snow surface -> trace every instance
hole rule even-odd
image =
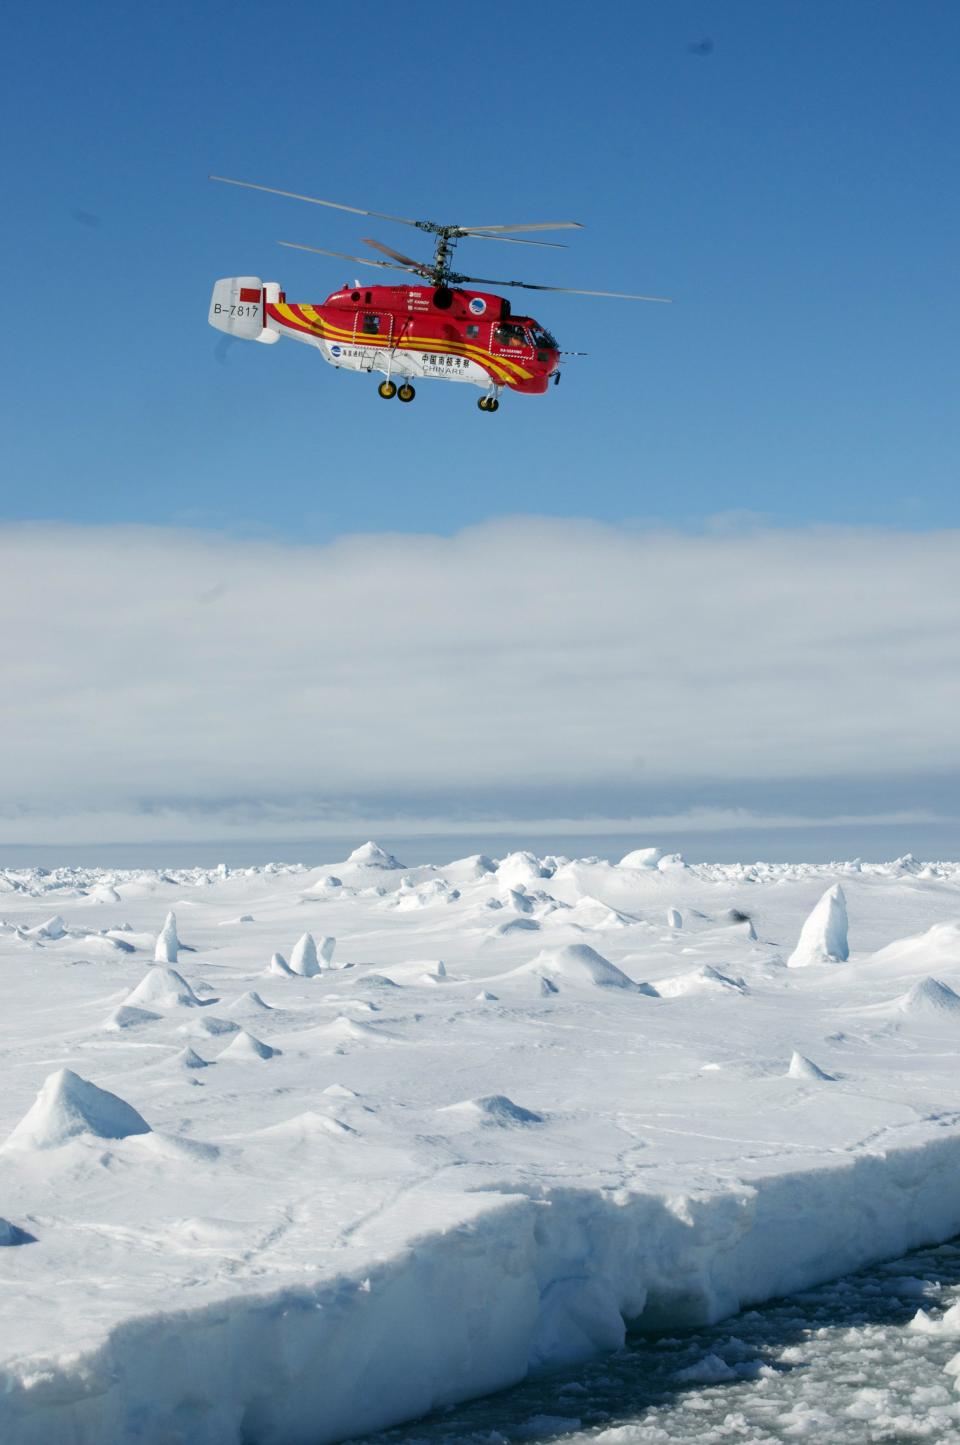
[[[481,857],[409,870],[372,844],[341,863],[244,869],[0,871],[4,1087],[0,1097],[0,1238],[30,1244],[0,1251],[0,1438],[4,1445],[83,1445],[136,1438],[214,1445],[312,1445],[360,1434],[622,1345],[626,1320],[650,1329],[693,1327],[959,1232],[960,864],[685,866],[679,856],[638,848],[619,864],[516,853],[498,864]],[[337,941],[338,967],[318,951],[313,974],[280,967],[303,935]],[[174,912],[192,951],[180,944],[177,969],[153,959],[166,916]],[[827,896],[840,883],[850,911],[846,961]],[[786,968],[812,912],[819,920],[806,966]]]

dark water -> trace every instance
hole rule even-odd
[[[723,1445],[735,1441],[757,1445],[806,1440],[822,1445],[862,1445],[866,1442],[934,1441],[944,1445],[960,1443],[960,1394],[953,1388],[958,1376],[943,1368],[960,1352],[960,1304],[955,1321],[944,1313],[960,1300],[960,1245],[955,1241],[738,1315],[710,1328],[668,1336],[632,1336],[617,1356],[526,1382],[520,1386],[363,1440],[363,1445],[502,1445],[511,1442],[560,1442],[564,1445]],[[910,1325],[920,1309],[930,1318],[928,1329]]]

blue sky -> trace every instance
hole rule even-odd
[[[868,818],[898,852],[953,830],[960,807],[958,526],[957,290],[960,9],[950,0],[678,0],[598,6],[491,1],[483,9],[368,3],[40,4],[9,16],[0,126],[7,217],[2,242],[8,301],[0,408],[0,606],[20,623],[0,639],[10,716],[0,763],[0,843],[304,834],[321,815],[328,836],[379,818],[396,833],[488,826],[547,818],[564,837],[678,819],[671,834],[761,826],[796,830],[808,815],[862,853]],[[555,284],[671,295],[670,308],[549,294],[529,304],[565,347],[584,351],[545,398],[507,397],[496,418],[479,414],[472,390],[423,384],[412,408],[381,403],[373,379],[336,373],[303,347],[227,343],[205,323],[212,281],[235,273],[279,280],[293,300],[320,301],[356,267],[278,248],[279,238],[353,252],[367,233],[406,250],[414,232],[207,181],[212,171],[398,214],[475,224],[570,217],[585,223],[564,252],[461,243],[463,268]]]
[[[956,381],[960,10],[950,0],[615,4],[493,4],[469,12],[423,4],[99,4],[93,8],[38,2],[9,16],[4,96],[5,270],[14,299],[5,342],[12,369],[2,390],[4,517],[173,523],[320,540],[354,529],[451,530],[481,518],[515,512],[696,524],[715,514],[755,512],[787,525],[812,519],[924,529],[958,522]],[[206,182],[212,170],[398,213],[472,221],[575,217],[586,224],[564,253],[462,243],[460,257],[475,269],[556,283],[673,295],[672,308],[565,297],[538,297],[533,311],[571,348],[586,350],[546,398],[511,398],[495,420],[475,413],[473,393],[424,385],[414,408],[384,407],[367,379],[336,374],[299,347],[222,346],[204,322],[212,279],[245,271],[282,281],[292,298],[321,299],[343,281],[341,263],[280,250],[278,237],[352,251],[367,232],[407,247],[407,230]]]

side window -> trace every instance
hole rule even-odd
[[[363,318],[362,329],[365,334],[379,335],[380,331],[380,317],[377,315],[365,315]]]
[[[468,338],[478,338],[480,329],[478,325],[474,324],[468,324],[466,328],[466,334]]]

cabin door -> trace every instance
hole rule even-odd
[[[388,312],[379,312],[369,308],[356,312],[354,319],[354,338],[358,351],[358,368],[365,370],[372,370],[391,347],[393,332],[393,314]]]

